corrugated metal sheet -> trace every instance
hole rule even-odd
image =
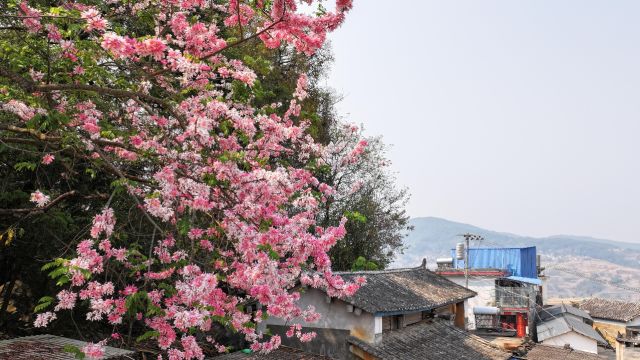
[[[508,270],[512,276],[531,278],[537,278],[536,257],[536,246],[531,247],[519,248],[473,248],[469,249],[469,267],[472,269],[495,269]],[[455,249],[451,249],[451,253],[454,258],[453,267],[459,269],[465,269],[465,261],[455,259]]]
[[[598,332],[594,330],[591,326],[575,318],[567,316],[564,314],[561,314],[547,321],[541,323],[537,325],[537,330],[538,340],[541,341],[564,334],[570,331],[574,331],[584,336],[591,338],[601,344],[606,344],[606,341],[602,338]]]
[[[541,280],[536,278],[532,278],[516,276],[510,276],[506,279],[517,281],[535,285],[542,285],[542,281]]]

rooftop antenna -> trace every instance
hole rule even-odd
[[[457,235],[465,238],[465,260],[464,258],[465,263],[465,287],[468,288],[469,286],[469,253],[470,241],[474,240],[475,241],[479,241],[484,240],[484,237],[483,237],[479,235],[468,233]]]

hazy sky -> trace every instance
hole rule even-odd
[[[527,1],[443,0],[437,1],[415,0],[374,1],[358,0],[343,27],[331,35],[336,60],[327,84],[345,96],[338,109],[347,121],[364,124],[368,135],[382,135],[386,143],[393,145],[390,155],[400,184],[409,187],[412,197],[408,210],[411,216],[437,216],[493,229],[527,235],[578,234],[624,241],[640,241],[640,5],[640,1],[531,0]]]

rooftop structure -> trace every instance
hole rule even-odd
[[[345,299],[345,301],[369,313],[382,315],[396,313],[414,312],[431,310],[448,304],[455,303],[473,297],[476,293],[432,272],[424,267],[397,269],[377,271],[345,272],[339,274],[346,280],[352,280],[357,276],[365,276],[367,280],[366,284],[361,287],[352,298]]]
[[[586,352],[597,354],[599,345],[607,345],[606,340],[592,327],[590,318],[584,318],[580,316],[580,311],[572,311],[569,306],[557,307],[556,315],[549,313],[545,320],[540,321],[537,325],[537,340],[545,345],[560,346],[568,345],[574,349]]]
[[[476,271],[482,271],[496,273],[505,273],[501,276],[512,276],[522,278],[537,279],[538,275],[536,259],[536,246],[531,247],[515,248],[472,248],[468,249],[469,263],[469,269]],[[465,261],[456,259],[455,256],[455,248],[451,252],[453,261],[452,266],[455,270],[465,270]]]
[[[552,306],[538,309],[538,316],[542,322],[558,316],[562,314],[569,314],[581,319],[586,322],[592,322],[592,318],[589,313],[573,306],[567,305],[563,303],[561,304]]]
[[[569,347],[547,346],[549,345],[536,344],[532,349],[528,351],[526,355],[523,359],[530,360],[602,360],[607,358],[605,357],[591,353],[575,350]]]
[[[452,360],[472,359],[477,360],[505,360],[511,357],[510,353],[500,350],[481,338],[449,325],[443,321],[437,320],[425,321],[405,328],[387,332],[380,340],[373,343],[363,341],[354,337],[349,337],[348,341],[357,349],[351,351],[362,358],[389,359],[418,360],[439,360],[443,359]]]
[[[561,313],[537,325],[538,341],[542,342],[546,340],[572,331],[594,340],[600,344],[606,345],[606,341],[600,335],[592,326],[572,316],[569,316],[565,313]]]
[[[590,298],[580,304],[580,309],[586,311],[594,318],[596,318],[624,322],[628,322],[640,316],[640,303],[597,298]]]
[[[52,335],[37,335],[0,341],[0,359],[21,360],[72,360],[76,359],[75,354],[64,351],[65,346],[71,345],[77,348],[81,348],[87,344],[86,342]],[[134,352],[107,346],[105,349],[105,354],[100,360],[116,360],[130,359]]]

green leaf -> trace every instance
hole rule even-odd
[[[78,347],[71,345],[68,344],[63,347],[63,351],[65,352],[74,354],[76,359],[84,359],[85,357],[85,355]]]
[[[20,171],[26,170],[35,171],[37,164],[36,164],[32,162],[20,162],[16,164],[15,163],[14,168],[15,170]]]
[[[70,278],[66,275],[59,278],[56,283],[57,286],[61,286],[66,284],[70,282]]]
[[[155,331],[148,331],[136,338],[136,342],[139,342],[153,338],[157,338],[159,336],[159,332],[154,330]]]
[[[178,221],[177,226],[178,230],[180,235],[185,236],[189,231],[191,227],[190,221],[189,220],[185,218],[182,218]]]
[[[344,214],[346,218],[350,220],[359,222],[364,223],[366,223],[367,219],[366,216],[365,216],[357,211],[346,211]]]
[[[50,303],[54,301],[55,299],[53,297],[47,296],[43,296],[45,297],[40,298],[38,302],[39,303],[43,303],[48,302]]]
[[[51,302],[44,302],[39,304],[34,307],[34,312],[37,313],[38,313],[47,308],[51,305]]]
[[[55,279],[64,275],[68,272],[68,269],[65,267],[59,267],[49,273],[48,276],[53,279]]]
[[[267,232],[270,228],[272,226],[273,222],[271,219],[262,219],[259,226],[259,231],[265,233],[263,232]]]

